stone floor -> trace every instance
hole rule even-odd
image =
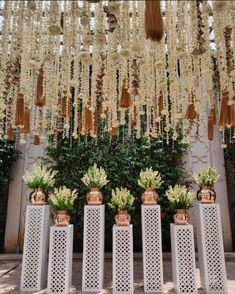
[[[24,293],[19,290],[21,270],[21,260],[17,259],[13,260],[8,260],[0,259],[0,292],[5,294],[10,293],[14,294],[19,293]],[[81,293],[82,266],[82,262],[81,258],[75,258],[73,262],[73,285],[71,288],[71,293]],[[142,259],[140,258],[135,258],[134,263],[134,271],[135,293],[143,293],[143,282]],[[173,289],[172,277],[171,268],[171,263],[170,259],[164,259],[164,293],[168,293],[171,294],[175,293]],[[228,294],[235,294],[235,258],[231,259],[227,259],[226,262],[227,273],[228,283]],[[106,258],[105,263],[104,288],[100,293],[112,293],[112,262],[111,258]],[[197,277],[198,293],[202,294],[204,291],[200,287],[199,271],[197,268]],[[39,292],[34,292],[39,294],[46,293],[46,289]]]

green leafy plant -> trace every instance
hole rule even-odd
[[[169,201],[169,205],[171,210],[174,211],[177,209],[190,209],[188,208],[192,207],[192,201],[194,197],[194,193],[188,190],[186,186],[184,185],[178,185],[178,184],[173,187],[171,185],[168,190],[166,192],[166,197],[167,197]]]
[[[213,187],[217,181],[219,177],[219,176],[216,169],[208,166],[205,166],[198,174],[194,174],[193,177],[194,182],[201,187],[204,186],[206,186]]]
[[[96,163],[93,166],[89,168],[86,174],[82,177],[82,181],[89,189],[92,188],[99,188],[99,189],[106,185],[109,181],[107,180],[107,176],[105,171],[102,167],[98,168]]]
[[[133,210],[133,203],[135,199],[129,190],[121,187],[122,188],[117,188],[114,190],[112,190],[112,197],[109,204],[109,207],[115,211],[124,210],[130,211]]]
[[[77,194],[75,190],[71,190],[64,186],[54,190],[54,192],[49,195],[49,202],[53,208],[53,209],[57,211],[60,210],[65,210],[69,212],[71,212],[73,209],[73,205],[75,200],[77,196]]]
[[[45,166],[41,166],[37,164],[33,165],[33,166],[31,171],[26,171],[24,177],[23,175],[23,179],[24,181],[26,186],[31,189],[41,188],[43,191],[48,192],[50,188],[52,188],[54,186],[55,182],[55,177],[57,173],[58,172],[50,169],[49,169]]]
[[[8,142],[4,139],[1,136],[0,139],[0,187],[5,187],[9,182],[11,178],[11,172],[12,164],[17,161],[20,157],[21,153],[20,151],[16,149],[15,144],[12,142]]]
[[[158,171],[154,171],[151,166],[150,168],[146,168],[145,170],[141,170],[140,175],[140,177],[138,181],[139,186],[143,188],[156,188],[154,189],[160,188],[160,187],[163,182],[161,179],[161,177]]]

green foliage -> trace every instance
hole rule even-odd
[[[0,186],[1,188],[7,186],[11,178],[11,172],[12,164],[19,159],[20,155],[20,151],[19,151],[15,148],[15,144],[11,142],[8,142],[0,137]]]
[[[135,197],[135,213],[132,213],[132,223],[134,227],[134,249],[137,251],[141,250],[141,196],[143,189],[138,184],[139,175],[141,170],[151,166],[154,170],[158,170],[162,177],[163,183],[158,190],[160,197],[159,201],[162,209],[166,211],[168,207],[168,200],[164,195],[169,185],[174,185],[183,182],[185,174],[182,159],[184,153],[187,148],[186,144],[174,142],[174,146],[166,144],[159,140],[154,140],[150,142],[143,138],[134,141],[130,140],[123,141],[119,138],[111,138],[106,137],[98,137],[96,141],[87,137],[81,138],[80,142],[72,142],[67,139],[59,138],[56,148],[51,144],[46,150],[47,158],[44,159],[47,164],[58,171],[56,178],[56,185],[61,186],[65,185],[71,189],[76,189],[78,193],[78,197],[75,203],[75,211],[72,217],[72,221],[75,226],[75,250],[82,250],[83,214],[86,194],[88,191],[87,187],[82,183],[81,179],[88,169],[95,163],[105,169],[109,182],[102,190],[104,198],[104,203],[110,202],[112,189],[116,187],[124,187],[130,190],[131,194]],[[105,238],[106,250],[111,251],[112,247],[112,227],[114,223],[114,212],[106,205],[105,234]],[[169,223],[173,217],[168,213],[163,212],[162,224],[163,238],[163,249],[168,251],[170,247],[169,228]]]

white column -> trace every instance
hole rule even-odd
[[[227,283],[225,263],[223,241],[221,223],[220,207],[219,204],[201,204],[197,203],[195,207],[197,222],[197,234],[198,248],[199,264],[202,284],[207,294],[227,294]]]
[[[49,256],[48,279],[48,292],[46,293],[53,294],[68,294],[70,289],[72,278],[72,265],[73,243],[73,224],[65,227],[52,226],[50,229],[50,243]]]
[[[174,287],[177,293],[183,293],[187,294],[192,293],[197,293],[196,279],[195,252],[193,232],[193,226],[189,224],[185,225],[180,225],[172,224],[170,225],[171,237],[172,266],[173,279]]]
[[[133,232],[132,225],[126,226],[120,226],[114,225],[113,228],[113,294],[130,294],[134,292],[133,269]]]
[[[22,264],[21,281],[21,285],[20,287],[22,291],[38,291],[46,287],[47,270],[47,266],[49,227],[49,221],[50,209],[49,205],[28,205],[26,211],[26,222],[24,240],[23,260]]]
[[[104,227],[105,209],[105,205],[85,205],[84,210],[84,226],[83,249],[83,260],[82,283],[82,292],[100,292],[103,286],[104,257]]]
[[[144,292],[157,292],[162,293],[163,289],[163,273],[162,250],[161,223],[160,210],[160,205],[143,205],[143,203],[141,207],[142,225],[142,234],[143,256],[143,262],[144,284]]]

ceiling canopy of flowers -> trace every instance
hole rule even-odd
[[[0,48],[1,57],[0,80],[0,133],[10,141],[19,136],[21,144],[25,143],[31,130],[34,135],[34,144],[40,144],[40,140],[48,136],[56,137],[60,135],[78,140],[80,135],[88,134],[95,138],[99,133],[117,136],[119,127],[125,125],[130,136],[153,138],[163,135],[176,141],[180,132],[187,141],[193,124],[205,130],[203,135],[211,141],[217,133],[223,138],[225,129],[228,129],[232,139],[235,125],[235,71],[234,67],[235,19],[235,1],[207,1],[203,0],[187,1],[68,1],[24,1],[4,1],[2,12],[2,30]]]

